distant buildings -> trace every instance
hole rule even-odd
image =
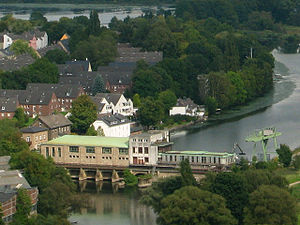
[[[47,33],[43,31],[40,31],[37,29],[32,31],[27,31],[21,34],[6,33],[2,33],[0,36],[0,46],[2,49],[6,49],[11,46],[14,41],[19,40],[23,40],[28,42],[29,46],[36,50],[38,50],[44,48],[48,46],[48,37]]]
[[[205,113],[205,109],[196,104],[189,98],[178,98],[177,101],[176,105],[169,110],[169,114],[170,116],[175,115],[181,115],[192,116],[203,117]]]
[[[4,97],[0,97],[0,119],[6,119],[4,118],[12,119],[18,106],[19,106],[18,98],[14,96],[12,97],[8,97],[2,96]]]
[[[10,157],[4,156],[5,157],[0,157],[1,167],[0,173],[0,196],[1,210],[3,214],[2,218],[5,223],[10,223],[13,219],[14,214],[16,213],[17,199],[18,189],[22,188],[27,190],[27,192],[30,197],[32,206],[30,214],[37,214],[38,193],[38,189],[34,187],[31,187],[27,181],[23,176],[18,170],[8,170],[10,166],[5,166],[5,164],[9,165],[8,164]]]

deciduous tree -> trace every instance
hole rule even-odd
[[[276,151],[279,156],[279,162],[280,162],[285,166],[283,167],[288,167],[290,164],[292,160],[292,152],[289,147],[290,146],[284,145],[286,144],[282,144],[279,146],[281,147],[276,150]]]

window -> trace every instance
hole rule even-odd
[[[30,142],[30,137],[28,135],[26,138],[26,142]]]
[[[142,154],[143,152],[143,148],[142,147],[138,147],[138,153]]]
[[[147,154],[148,154],[148,147],[144,147],[144,153]]]
[[[177,160],[177,156],[175,154],[174,159],[175,163]]]
[[[78,153],[79,151],[79,147],[77,146],[69,146],[69,152],[71,152]]]
[[[133,153],[136,153],[136,149],[137,148],[133,147]]]
[[[128,149],[126,148],[119,148],[119,154],[122,155],[128,155]]]
[[[46,157],[49,157],[49,147],[46,147]]]
[[[55,147],[52,147],[52,156],[55,157]]]
[[[42,135],[41,136],[40,134],[39,139],[42,140]]]
[[[103,147],[102,149],[102,153],[105,154],[111,154],[112,153],[112,149],[111,148]]]
[[[95,147],[87,146],[86,149],[86,153],[95,153]]]
[[[149,158],[147,157],[145,157],[145,163],[148,163],[149,162]]]
[[[58,147],[58,154],[60,158],[61,156],[61,149],[62,148]]]
[[[170,162],[173,161],[173,158],[171,154],[170,157]]]

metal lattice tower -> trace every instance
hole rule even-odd
[[[281,133],[276,131],[276,128],[274,127],[270,127],[272,128],[266,128],[258,130],[255,131],[254,134],[253,134],[249,136],[244,140],[247,142],[253,142],[254,144],[253,149],[252,156],[256,156],[257,148],[256,150],[257,143],[261,143],[262,147],[263,154],[264,158],[264,161],[267,161],[267,155],[268,151],[267,146],[269,140],[272,139],[273,139],[275,149],[279,148],[278,147],[277,141],[277,137],[281,135]]]

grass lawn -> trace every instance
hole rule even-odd
[[[277,173],[285,177],[290,185],[290,183],[293,183],[297,181],[300,181],[300,171],[298,170],[293,169],[289,168],[281,168],[276,171],[276,173]]]

